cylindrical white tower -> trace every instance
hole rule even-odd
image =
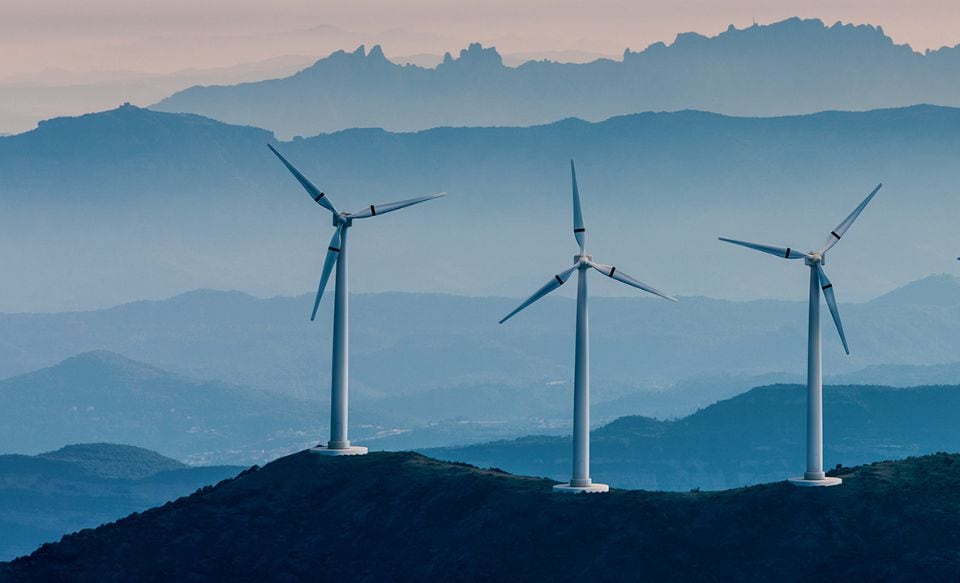
[[[584,263],[578,270],[577,310],[576,319],[574,389],[573,452],[573,471],[570,485],[576,487],[591,486],[590,471],[590,434],[589,359],[589,339],[587,267]]]
[[[573,446],[573,461],[572,476],[569,483],[554,486],[554,492],[583,493],[607,492],[610,488],[605,484],[593,483],[590,477],[590,411],[589,336],[587,269],[591,268],[587,263],[580,263],[578,267],[577,312],[576,323],[574,385]],[[582,259],[591,260],[590,256],[583,254]],[[574,261],[579,262],[582,256],[575,256]]]
[[[822,357],[820,323],[820,284],[816,262],[810,266],[809,312],[808,335],[807,399],[807,460],[804,478],[808,480],[820,480],[824,478],[822,453],[823,449],[822,424]]]
[[[351,446],[348,435],[349,333],[348,319],[349,315],[348,294],[347,239],[348,223],[341,228],[339,253],[337,257],[334,308],[332,355],[330,428],[330,439],[326,447],[317,447],[310,451],[327,455],[359,455],[367,453],[367,448],[359,446]]]
[[[344,449],[350,446],[348,435],[348,386],[349,364],[348,341],[348,281],[347,258],[347,236],[348,228],[344,227],[341,232],[340,241],[340,250],[336,266],[335,298],[332,353],[331,398],[331,421],[330,426],[331,434],[328,449]]]
[[[822,364],[820,322],[820,306],[821,286],[818,269],[818,263],[823,260],[818,257],[804,260],[810,269],[808,320],[807,410],[806,467],[803,477],[791,478],[789,481],[799,486],[834,486],[842,483],[842,478],[826,477],[823,468]]]

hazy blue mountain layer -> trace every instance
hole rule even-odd
[[[339,51],[288,77],[228,86],[196,86],[177,93],[153,106],[162,111],[198,113],[225,121],[269,128],[286,137],[357,127],[377,127],[405,131],[441,126],[528,125],[573,116],[595,120],[635,111],[699,109],[738,115],[764,116],[805,113],[830,109],[858,110],[926,103],[960,105],[960,49],[947,47],[921,54],[904,45],[896,45],[879,26],[826,25],[821,21],[793,18],[772,24],[728,30],[712,38],[693,33],[680,34],[672,44],[656,43],[639,52],[625,51],[622,61],[603,59],[580,65],[545,61],[528,62],[516,68],[505,66],[498,51],[474,43],[454,57],[449,54],[435,69],[391,63],[378,45],[367,52],[363,46],[351,53]]]
[[[38,121],[56,115],[94,111],[115,106],[125,101],[146,105],[168,96],[173,92],[201,83],[236,83],[292,74],[316,60],[305,56],[287,55],[256,62],[211,69],[190,69],[165,73],[151,73],[140,71],[107,71],[71,72],[61,69],[44,69],[12,78],[6,75],[0,81],[0,135],[25,131],[34,128]]]
[[[716,490],[785,479],[802,473],[805,461],[806,386],[779,385],[757,388],[674,421],[660,421],[643,417],[623,417],[592,432],[592,478],[617,487],[683,491],[695,488]],[[956,414],[960,407],[960,386],[940,386],[905,388],[858,386],[826,386],[824,394],[824,467],[859,464],[942,451],[960,451],[960,433],[957,429]],[[571,437],[539,436],[464,447],[425,450],[430,456],[532,475],[541,475],[567,481],[571,471]]]
[[[694,581],[774,580],[794,582],[831,578],[851,580],[956,580],[959,576],[960,457],[944,454],[842,470],[842,487],[803,490],[782,482],[720,493],[671,493],[617,490],[605,495],[553,495],[552,482],[441,462],[410,453],[374,454],[357,458],[322,458],[303,451],[165,506],[48,544],[30,556],[0,566],[0,580],[128,581],[149,579],[202,581],[327,580],[333,581],[424,580]]]
[[[548,297],[502,327],[496,323],[518,300],[396,293],[353,296],[351,304],[351,387],[355,403],[384,400],[393,415],[437,420],[464,415],[479,422],[526,416],[569,417],[574,335],[575,302],[563,297]],[[104,349],[192,378],[213,379],[266,391],[325,402],[328,398],[332,309],[326,299],[315,322],[309,322],[310,297],[258,299],[239,293],[198,291],[161,301],[136,302],[105,310],[51,314],[0,314],[0,377],[21,374],[55,364],[78,353]],[[668,416],[686,413],[760,384],[797,379],[789,376],[765,377],[771,373],[801,374],[805,372],[807,315],[805,302],[737,302],[685,297],[676,305],[657,299],[596,297],[591,303],[593,396],[596,405],[641,391],[680,390],[652,395],[647,407],[618,412]],[[825,371],[843,382],[861,382],[841,376],[874,365],[934,365],[957,362],[960,343],[960,281],[948,275],[926,279],[864,304],[844,303],[840,306],[853,355],[846,357],[825,313],[824,332]],[[960,383],[949,369],[930,374],[910,368],[864,379],[879,384]]]
[[[920,106],[901,109],[774,118],[734,118],[693,111],[631,115],[597,123],[569,120],[532,128],[444,128],[409,134],[354,129],[276,145],[344,210],[444,190],[452,196],[355,225],[351,238],[351,278],[354,291],[411,291],[523,297],[568,264],[576,248],[571,233],[569,158],[577,158],[590,253],[625,272],[674,294],[744,299],[805,297],[808,276],[802,266],[717,242],[722,235],[805,248],[815,247],[879,181],[886,185],[841,244],[830,253],[827,267],[842,302],[870,298],[927,275],[956,269],[956,216],[960,215],[960,109]],[[314,288],[332,229],[328,213],[313,202],[266,148],[272,136],[261,129],[227,125],[197,116],[169,114],[126,107],[113,111],[46,122],[33,132],[0,138],[0,202],[4,208],[0,223],[0,269],[9,285],[0,301],[3,312],[98,308],[143,298],[158,298],[197,288],[236,289],[263,296],[300,294]],[[602,278],[593,278],[592,295],[634,294]]]
[[[31,453],[79,441],[103,441],[120,442],[158,450],[195,464],[259,464],[329,439],[329,400],[302,400],[218,381],[198,381],[105,351],[83,353],[51,367],[0,381],[0,453]],[[502,405],[493,406],[493,400],[508,390],[482,391],[476,401],[482,410],[471,410],[467,399],[460,408],[450,404],[464,394],[455,389],[438,397],[445,405],[417,409],[422,399],[400,404],[397,399],[354,401],[351,413],[351,437],[376,449],[401,449],[483,442],[533,433],[561,433],[567,428],[567,412],[538,391],[520,391],[511,386],[511,403],[527,402],[525,409],[510,411]],[[56,459],[72,462],[78,453],[84,460],[94,454],[75,446],[56,452]],[[96,461],[97,471],[104,471],[105,462]],[[138,477],[128,474],[108,477]]]
[[[0,381],[0,440],[3,452],[37,452],[74,442],[103,441],[127,443],[156,450],[196,463],[250,463],[269,459],[316,442],[319,438],[320,408],[309,403],[215,381],[195,381],[109,352],[99,351],[72,357],[55,366]],[[67,449],[44,458],[73,464],[74,449]],[[89,458],[90,453],[80,452],[82,457]],[[357,422],[365,421],[362,412]]]
[[[62,535],[82,529],[91,528],[172,500],[235,475],[242,468],[227,466],[191,467],[151,451],[129,446],[99,443],[67,446],[59,450],[34,456],[16,455],[0,455],[0,560],[8,560],[31,552],[44,542],[56,542]]]
[[[329,412],[326,387],[316,387],[315,400],[306,401],[217,381],[198,381],[104,351],[80,354],[55,366],[0,381],[0,401],[5,405],[0,416],[0,453],[35,452],[78,441],[114,441],[157,449],[193,463],[261,463],[327,439]],[[364,395],[352,400],[351,438],[374,449],[399,450],[479,444],[526,435],[562,435],[570,429],[572,398],[568,382],[531,382],[527,383],[454,385],[422,391],[378,396]],[[742,392],[757,384],[781,379],[794,380],[800,375],[769,374],[760,376],[726,375],[689,379],[665,388],[653,389],[611,382],[597,383],[592,411],[594,424],[604,424],[621,417],[640,414],[675,419]],[[875,378],[880,371],[891,370],[883,378],[915,382],[956,382],[957,365],[921,367],[880,367],[837,377],[855,383],[858,377]],[[64,461],[96,458],[95,454],[76,446],[44,456]],[[131,456],[124,456],[124,473],[104,477],[140,477],[131,471]],[[859,448],[863,461],[884,457],[875,450]],[[656,471],[660,485],[676,478],[669,469]],[[107,471],[108,463],[94,459],[97,471]],[[144,458],[145,471],[152,472],[155,460]],[[645,420],[663,427],[676,426]],[[557,456],[567,455],[564,447]]]

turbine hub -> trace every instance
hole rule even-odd
[[[582,254],[584,255],[575,255],[574,258],[574,263],[582,263],[586,261],[592,261],[592,256],[587,254]]]
[[[818,264],[825,265],[825,256],[817,252],[809,252],[810,257],[806,258],[805,261],[806,265],[813,266]]]

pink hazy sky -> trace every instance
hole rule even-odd
[[[618,55],[624,48],[641,49],[655,41],[671,42],[677,33],[691,31],[714,36],[731,24],[744,28],[756,18],[762,25],[793,16],[880,26],[898,43],[908,43],[919,50],[960,43],[960,8],[955,0],[599,0],[585,1],[477,0],[444,1],[438,0],[162,0],[32,0],[28,2],[5,2],[0,12],[0,78],[51,68],[78,71],[128,69],[163,73],[189,67],[207,68],[256,61],[287,54],[319,56],[355,42],[382,43],[387,54],[396,56],[454,51],[473,40],[496,46],[504,53],[534,53],[559,50]]]

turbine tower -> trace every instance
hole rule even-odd
[[[823,268],[826,258],[826,253],[836,245],[881,188],[880,183],[847,218],[829,235],[827,240],[818,251],[802,252],[792,248],[783,248],[720,237],[721,241],[738,245],[787,259],[803,259],[810,270],[809,288],[808,327],[807,406],[807,450],[806,471],[802,477],[790,478],[791,482],[799,486],[834,486],[843,482],[840,478],[826,477],[823,468],[822,399],[822,358],[820,324],[820,295],[822,291],[843,345],[846,355],[850,354],[839,313],[833,286]]]
[[[330,440],[326,446],[320,445],[310,451],[326,455],[361,455],[367,453],[367,448],[351,445],[348,436],[348,388],[349,374],[348,339],[349,328],[348,321],[347,233],[354,220],[377,216],[446,195],[442,193],[380,205],[370,205],[362,210],[354,213],[339,212],[326,195],[281,155],[273,146],[267,145],[304,188],[314,201],[332,213],[335,231],[328,247],[310,321],[314,320],[327,282],[332,270],[336,267],[332,354]]]
[[[571,169],[573,200],[573,232],[579,247],[579,254],[575,255],[573,266],[558,274],[499,322],[502,324],[530,305],[563,285],[576,270],[578,284],[577,295],[574,388],[573,460],[572,478],[568,484],[554,486],[554,492],[577,493],[607,492],[610,488],[605,484],[593,483],[590,477],[589,416],[589,347],[587,270],[592,268],[617,281],[675,302],[676,300],[620,271],[616,267],[593,262],[593,258],[585,252],[585,229],[582,214],[574,164],[571,159]]]

